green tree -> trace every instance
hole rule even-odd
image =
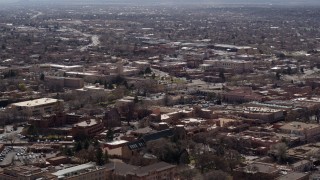
[[[112,84],[110,82],[107,87],[107,89],[113,90],[112,89],[114,88]]]
[[[30,125],[27,130],[27,134],[30,135],[38,135],[38,133],[37,129],[34,125]]]
[[[181,171],[178,173],[178,174],[181,179],[186,180],[193,180],[197,177],[196,176],[200,175],[200,171],[199,173],[197,169],[186,169]]]
[[[75,152],[78,152],[82,150],[82,143],[78,141],[75,146]]]
[[[65,150],[65,154],[68,156],[73,156],[74,154],[74,153],[70,147],[69,149],[66,145],[64,152]]]
[[[89,148],[90,144],[88,140],[87,139],[84,143],[83,147],[85,147],[83,148],[87,150]]]
[[[279,72],[277,72],[276,75],[276,79],[279,80],[280,80],[281,76]]]
[[[109,156],[107,151],[105,151],[104,155],[104,159],[105,163],[109,163]]]
[[[45,77],[44,73],[41,73],[40,78],[41,81],[44,81]]]
[[[151,74],[152,72],[151,68],[149,67],[146,68],[144,73],[147,74]]]
[[[291,75],[292,73],[292,69],[289,65],[287,68],[287,74]]]
[[[26,91],[26,87],[24,83],[19,83],[18,85],[18,89],[21,91]]]
[[[225,80],[225,75],[223,71],[221,71],[219,72],[219,76],[224,82]]]
[[[226,180],[233,179],[230,176],[230,175],[223,171],[219,170],[215,170],[211,171],[207,173],[206,172],[203,176],[203,180]]]
[[[271,147],[271,151],[275,153],[274,154],[279,162],[282,163],[284,163],[287,159],[287,150],[288,148],[286,144],[284,143],[278,143]]]
[[[79,133],[75,134],[74,139],[77,141],[84,141],[90,138],[85,134],[82,132],[77,132]]]
[[[106,136],[106,140],[109,141],[113,141],[114,137],[114,133],[112,129],[109,129],[107,132]]]
[[[105,158],[101,148],[97,148],[96,153],[96,161],[97,165],[101,166],[105,164]]]
[[[134,98],[134,103],[138,103],[139,101],[138,96],[136,94]]]

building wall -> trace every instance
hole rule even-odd
[[[174,180],[175,171],[176,173],[174,166],[173,168],[167,169],[160,171],[155,171],[151,172],[144,176],[139,176],[133,175],[131,176],[132,180],[161,180],[165,179],[166,180]]]
[[[90,171],[89,171],[85,173],[80,174],[80,175],[68,177],[64,178],[64,180],[105,180],[107,179],[107,175],[106,168],[100,168],[102,169],[98,169]]]
[[[18,111],[26,113],[26,115],[31,116],[39,116],[47,113],[50,114],[57,110],[58,108],[63,106],[63,101],[59,100],[56,102],[52,102],[44,104],[33,106],[18,106],[14,104],[12,104],[12,108],[18,110]]]
[[[82,133],[86,135],[87,136],[93,137],[94,136],[102,132],[103,132],[104,128],[104,126],[102,122],[97,122],[97,124],[83,127],[84,126],[74,126],[72,129],[72,135],[74,136],[80,133]]]

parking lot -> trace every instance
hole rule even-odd
[[[7,165],[11,163],[12,163],[13,159],[15,155],[15,153],[13,147],[9,146],[6,146],[2,152],[0,154],[0,165],[3,166]]]

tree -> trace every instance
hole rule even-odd
[[[107,89],[113,90],[112,89],[114,88],[112,84],[110,82],[107,87]]]
[[[156,76],[155,73],[152,73],[152,74],[151,78],[154,79],[155,79]]]
[[[38,135],[38,131],[36,127],[34,125],[30,125],[27,130],[27,134],[30,135]]]
[[[75,147],[75,151],[78,152],[82,150],[82,143],[81,142],[77,142]]]
[[[85,133],[81,132],[77,132],[74,137],[75,140],[78,141],[83,141],[89,138]]]
[[[195,179],[195,177],[201,173],[197,172],[199,171],[195,169],[185,169],[187,170],[183,170],[179,172],[179,177],[184,180],[191,180]]]
[[[225,76],[223,71],[221,71],[219,72],[219,76],[224,82],[225,80]]]
[[[42,73],[41,72],[40,79],[42,81],[44,81],[45,77],[46,76]]]
[[[151,68],[149,67],[146,68],[144,73],[147,74],[151,74],[152,72]]]
[[[206,172],[203,176],[203,180],[226,180],[230,179],[230,176],[226,173],[220,170],[214,170],[212,171],[211,171],[207,173]]]
[[[97,165],[101,166],[105,164],[105,158],[101,148],[97,148],[96,153],[96,161]]]
[[[139,101],[137,94],[134,98],[134,103],[138,103]]]
[[[10,143],[12,147],[14,143],[18,138],[17,134],[15,131],[14,133],[8,134],[6,138]]]
[[[216,156],[212,153],[202,153],[204,154],[199,154],[195,159],[195,167],[199,169],[202,172],[200,173],[204,173],[207,170],[211,170],[216,168],[215,160]]]
[[[73,156],[74,154],[74,153],[70,147],[69,149],[66,145],[65,152],[65,154],[68,156]]]
[[[105,163],[109,163],[109,156],[107,151],[105,151],[104,155],[104,159]]]
[[[176,143],[171,142],[166,139],[161,139],[153,141],[147,143],[147,147],[150,152],[158,157],[159,160],[171,163],[179,164],[181,159],[181,162],[186,162],[188,158],[188,154],[184,154],[185,151],[186,150]],[[183,155],[183,157],[180,156]]]
[[[87,139],[84,143],[84,147],[83,145],[84,149],[88,149],[90,145],[89,141]]]
[[[21,91],[26,91],[26,87],[24,83],[19,83],[18,85],[18,89]]]
[[[113,141],[114,137],[114,133],[112,129],[109,129],[107,132],[106,136],[106,140],[109,141]]]
[[[287,74],[291,75],[292,73],[292,69],[289,65],[287,68]]]
[[[279,72],[276,72],[276,79],[279,80],[280,80],[281,76]]]
[[[279,162],[281,163],[285,162],[285,161],[287,158],[287,150],[288,148],[286,144],[284,143],[278,143],[271,147],[271,151],[275,153],[274,154]]]

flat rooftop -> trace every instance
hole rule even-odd
[[[118,141],[114,141],[106,143],[106,144],[111,145],[115,146],[113,145],[119,145],[127,143],[129,141],[123,140],[116,140]]]
[[[16,103],[11,104],[14,106],[27,107],[32,107],[44,105],[58,102],[58,99],[48,98],[40,98],[42,99],[38,99],[27,101]]]
[[[86,163],[88,164],[84,164],[72,167],[57,171],[57,172],[51,174],[58,176],[58,178],[61,178],[74,174],[72,173],[80,171],[95,167],[95,165],[91,163]]]
[[[286,123],[286,124],[280,127],[280,129],[295,130],[301,130],[308,129],[317,128],[320,126],[317,124],[309,124],[301,122],[289,122],[291,123]]]
[[[75,125],[75,126],[82,127],[88,127],[98,124],[97,121],[98,120],[92,119],[89,120],[80,122],[76,124]]]

